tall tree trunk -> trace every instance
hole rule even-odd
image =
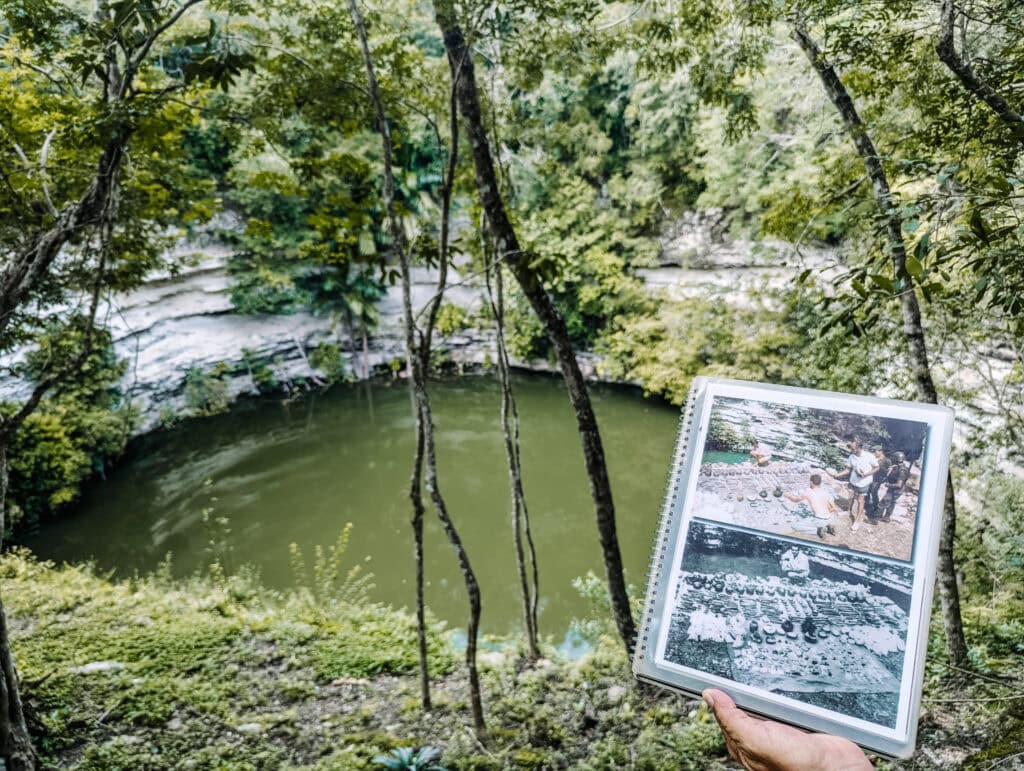
[[[33,771],[36,767],[36,759],[32,746],[20,694],[19,681],[11,650],[5,607],[0,598],[0,754],[10,771]],[[3,545],[3,538],[6,526],[6,504],[9,480],[7,453],[8,437],[0,434],[0,552]]]
[[[417,635],[422,708],[426,711],[432,710],[426,630],[424,587],[424,550],[423,535],[424,505],[422,495],[422,474],[424,454],[424,429],[422,415],[418,407],[418,399],[415,392],[415,385],[410,380],[410,393],[415,420],[416,440],[413,472],[410,482],[409,496],[413,511],[412,525],[414,536],[414,555],[415,559]],[[407,350],[407,356],[412,357],[416,352]]]
[[[501,420],[508,467],[512,507],[512,527],[514,548],[523,606],[529,659],[535,660],[540,657],[538,642],[537,605],[539,592],[538,583],[538,568],[522,480],[518,411],[511,384],[511,370],[504,334],[504,309],[502,265],[493,265],[491,251],[484,249],[484,273],[489,302],[495,319],[497,362],[501,392]],[[528,578],[524,545],[524,530],[529,546],[532,581]]]
[[[498,254],[498,261],[506,263],[545,329],[555,349],[561,371],[576,418],[594,505],[612,609],[621,638],[631,653],[636,632],[625,583],[616,529],[615,511],[600,434],[584,379],[572,347],[564,321],[530,264],[529,256],[522,251],[502,199],[481,108],[472,56],[456,18],[452,0],[434,0],[435,17],[443,37],[450,63],[455,73],[456,94],[473,155],[477,188]]]
[[[817,44],[800,24],[793,24],[792,36],[806,54],[833,104],[838,111],[864,165],[874,191],[877,207],[885,221],[894,273],[906,289],[900,293],[903,334],[908,347],[913,377],[919,400],[937,404],[937,391],[932,377],[918,299],[906,266],[906,248],[902,235],[901,222],[894,210],[890,186],[879,156],[868,131],[835,68],[826,60]],[[938,578],[949,662],[955,667],[968,668],[969,662],[961,615],[954,554],[956,523],[956,507],[951,473],[947,478],[938,567]]]
[[[431,406],[427,389],[425,364],[429,357],[429,342],[426,337],[418,348],[411,299],[410,248],[395,207],[392,150],[390,127],[383,107],[364,23],[356,1],[349,0],[350,13],[360,41],[371,96],[381,137],[384,160],[384,200],[391,236],[400,260],[407,355],[417,404],[417,420],[422,426],[426,486],[446,534],[453,548],[464,579],[470,606],[470,617],[467,629],[466,660],[469,680],[471,711],[477,736],[482,737],[485,728],[479,675],[476,660],[481,610],[481,592],[468,556],[439,488]],[[447,254],[441,254],[442,290],[447,270]],[[443,241],[448,229],[446,211],[442,226]],[[438,299],[431,311],[431,319],[436,316]],[[445,194],[450,201],[450,190]]]
[[[88,360],[93,350],[95,338],[94,330],[107,265],[111,257],[113,233],[119,199],[118,186],[120,166],[111,169],[104,185],[103,199],[95,212],[90,211],[90,218],[95,218],[99,239],[99,254],[90,299],[86,330],[81,349],[74,358],[58,371],[42,377],[14,415],[0,420],[0,554],[6,527],[6,509],[9,481],[8,449],[15,440],[24,423],[35,410],[47,392],[62,379],[78,371]],[[12,771],[27,771],[36,767],[36,759],[27,727],[19,686],[19,681],[11,649],[5,610],[0,598],[0,755]]]
[[[1024,117],[994,88],[980,78],[971,66],[963,53],[957,51],[954,38],[956,24],[958,13],[955,0],[943,0],[941,16],[940,34],[936,47],[937,56],[959,80],[966,90],[983,102],[1004,122],[1017,140],[1024,144]]]

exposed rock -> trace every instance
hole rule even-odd
[[[627,694],[627,688],[619,684],[616,684],[609,687],[606,696],[607,702],[611,705],[617,705],[621,703]]]
[[[126,666],[120,662],[110,661],[96,661],[77,667],[71,668],[69,671],[76,674],[90,674],[102,672],[122,671]]]
[[[370,680],[363,678],[341,677],[331,681],[331,685],[348,685],[365,686],[370,685]]]
[[[478,660],[481,665],[492,668],[497,668],[503,665],[506,659],[505,655],[500,651],[485,651],[478,654]]]
[[[262,724],[254,722],[241,724],[235,727],[235,730],[244,734],[261,734],[264,730]]]

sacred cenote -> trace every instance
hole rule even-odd
[[[374,575],[371,598],[397,607],[414,605],[414,568],[408,492],[414,434],[409,393],[404,382],[345,385],[289,403],[270,398],[241,402],[225,414],[194,420],[140,439],[114,472],[90,485],[72,514],[43,528],[26,542],[40,557],[68,562],[94,559],[99,569],[125,575],[152,570],[170,553],[175,574],[188,574],[211,562],[210,539],[225,541],[233,565],[257,565],[267,586],[285,587],[294,582],[288,544],[298,543],[309,565],[315,547],[334,543],[347,522],[353,525],[343,568],[357,564]],[[589,610],[571,582],[591,570],[604,579],[600,548],[575,420],[559,378],[518,375],[514,384],[520,414],[524,482],[539,562],[541,631],[561,642],[572,618]],[[512,546],[508,474],[500,429],[498,384],[487,376],[435,382],[431,391],[436,421],[440,485],[482,585],[484,632],[506,634],[521,628],[521,606]],[[629,582],[641,592],[678,420],[678,409],[641,397],[636,389],[591,386],[613,484],[620,541]],[[453,553],[431,509],[427,511],[426,539],[427,606],[452,627],[464,627],[467,617],[464,587]],[[209,519],[226,518],[229,532],[204,524],[204,509]]]

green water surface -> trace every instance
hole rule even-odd
[[[408,388],[401,382],[342,386],[295,402],[267,399],[243,402],[224,415],[195,420],[141,439],[107,479],[90,485],[71,516],[49,524],[26,542],[41,557],[63,561],[95,560],[99,568],[122,575],[151,570],[170,552],[176,574],[188,574],[208,562],[209,530],[201,523],[204,508],[229,520],[233,562],[257,564],[267,585],[284,588],[293,582],[287,546],[297,542],[311,563],[313,546],[333,544],[346,522],[354,523],[346,564],[360,563],[375,575],[372,598],[398,607],[414,605],[414,568],[407,493],[413,450],[413,426]],[[433,383],[432,392],[438,434],[440,485],[482,585],[484,632],[505,634],[523,627],[511,539],[508,479],[499,424],[499,391],[493,379],[481,377]],[[514,382],[521,416],[524,482],[537,545],[541,587],[541,631],[561,641],[572,618],[588,610],[571,583],[590,569],[603,576],[597,531],[574,418],[560,379],[520,375]],[[591,388],[606,450],[618,515],[619,536],[629,583],[642,587],[677,423],[678,411],[626,388]],[[453,627],[466,626],[464,587],[450,547],[431,510],[426,527],[428,606]]]
[[[751,455],[747,452],[739,452],[723,451],[705,450],[702,457],[702,463],[721,463],[738,464],[751,462]]]

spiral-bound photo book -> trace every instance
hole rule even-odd
[[[844,736],[872,751],[892,757],[908,757],[914,749],[953,422],[952,410],[939,406],[721,379],[695,378],[682,418],[653,555],[642,624],[634,657],[634,673],[641,680],[694,695],[711,686],[727,691],[740,706],[758,714],[812,730]]]

